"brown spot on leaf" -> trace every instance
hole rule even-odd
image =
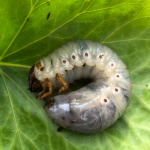
[[[48,20],[50,16],[50,11],[47,16],[47,20]]]
[[[63,128],[61,126],[56,130],[59,132],[61,132]]]
[[[33,114],[34,116],[36,112],[34,112]]]
[[[47,5],[50,6],[50,4],[51,3],[47,2]]]

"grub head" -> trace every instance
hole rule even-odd
[[[33,65],[30,70],[29,73],[29,79],[28,77],[29,85],[29,89],[27,90],[30,90],[32,92],[36,92],[41,86],[41,85],[40,81],[36,79],[34,71],[34,66],[36,65]]]

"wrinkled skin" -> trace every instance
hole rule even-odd
[[[29,73],[29,80],[28,78],[29,84],[29,89],[27,90],[30,90],[32,92],[36,92],[41,86],[41,85],[40,81],[35,78],[34,67],[36,65],[33,65],[30,70]]]

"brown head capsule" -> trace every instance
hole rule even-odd
[[[29,72],[29,76],[28,80],[29,82],[29,86],[28,90],[30,90],[32,92],[36,92],[38,88],[39,89],[41,87],[41,83],[35,78],[34,67],[36,65],[33,65],[30,70]]]

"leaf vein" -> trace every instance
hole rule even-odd
[[[29,19],[30,14],[31,14],[33,10],[31,7],[31,9],[26,17],[24,21],[15,35],[8,46],[6,48],[2,54],[0,58],[1,61],[3,58],[3,57],[8,50],[15,40],[16,38],[19,34],[25,23],[27,19],[28,17]],[[35,4],[39,1],[37,0],[38,1],[34,4],[37,5]]]
[[[16,129],[17,127],[17,130],[21,144],[23,150],[24,148],[23,147],[21,138],[19,132],[19,128],[17,122],[16,117],[13,106],[13,103],[10,96],[9,90],[7,86],[6,82],[2,73],[1,71],[0,74],[1,74],[5,87],[8,94],[9,99],[12,110],[14,118]]]
[[[17,88],[29,99],[38,109],[40,113],[41,111],[41,113],[47,122],[48,122],[48,119],[41,110],[36,104],[36,103],[33,102],[28,96],[17,84],[12,78],[11,80],[11,76],[10,78],[6,73],[3,72],[4,75],[13,83],[17,86]],[[48,133],[49,140],[49,144],[51,148],[50,140],[50,137]],[[48,129],[48,124],[47,127]]]

